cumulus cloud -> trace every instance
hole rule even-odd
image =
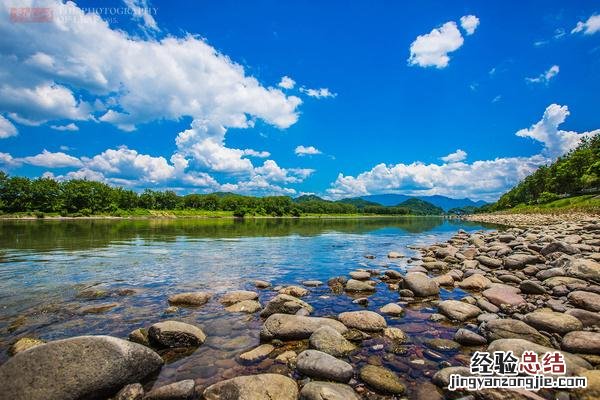
[[[448,156],[441,157],[441,160],[448,163],[455,162],[457,162],[465,160],[467,156],[467,153],[461,149],[457,149],[456,151],[447,155]]]
[[[571,34],[573,34],[581,32],[585,35],[591,35],[599,31],[600,31],[600,15],[594,14],[588,18],[585,22],[583,21],[579,21],[576,26],[572,29]]]
[[[167,36],[160,40],[135,38],[122,31],[110,29],[108,23],[95,14],[86,14],[72,2],[63,3],[55,0],[47,2],[56,16],[66,16],[41,24],[16,24],[9,21],[9,5],[4,2],[0,6],[0,35],[3,39],[0,54],[4,68],[0,78],[0,109],[21,119],[37,122],[65,119],[74,121],[94,118],[117,126],[125,130],[132,130],[139,124],[159,119],[177,120],[183,117],[199,118],[228,127],[248,127],[257,118],[282,129],[297,122],[300,99],[294,96],[287,96],[279,89],[262,86],[258,80],[246,74],[244,68],[219,52],[200,38],[189,34],[183,37]],[[102,104],[100,108],[92,107],[91,104]],[[140,4],[144,1],[136,0],[132,4]],[[81,96],[82,91],[86,93],[85,101]]]
[[[17,128],[8,120],[7,119],[0,115],[0,139],[8,138],[9,137],[15,136],[19,133],[18,132]]]
[[[479,24],[480,23],[479,18],[473,15],[468,15],[460,18],[460,22],[461,26],[465,31],[467,35],[472,35],[475,31]]]
[[[560,69],[558,65],[554,65],[549,68],[549,69],[542,73],[537,77],[533,78],[526,78],[526,81],[532,83],[541,83],[548,84],[550,81],[552,79],[559,73]]]
[[[74,157],[62,152],[50,152],[45,149],[41,153],[34,156],[28,156],[17,160],[19,161],[28,164],[36,166],[51,168],[78,167],[82,166],[82,162],[78,158]]]
[[[328,190],[329,196],[336,198],[365,195],[369,194],[397,192],[412,195],[430,195],[437,194],[455,197],[467,197],[492,201],[496,199],[508,189],[530,174],[541,165],[547,164],[555,158],[576,147],[583,137],[599,134],[600,130],[580,133],[558,129],[569,114],[568,107],[552,104],[545,111],[541,120],[526,129],[519,130],[516,135],[520,137],[528,137],[540,142],[543,146],[541,153],[527,157],[509,157],[475,161],[471,163],[463,162],[467,152],[459,153],[459,150],[443,158],[444,164],[415,162],[410,164],[401,163],[393,165],[378,164],[370,170],[354,176],[346,176],[341,172]]]
[[[291,78],[287,76],[283,76],[281,79],[281,80],[278,85],[278,86],[283,88],[286,89],[290,89],[294,88],[296,82]]]
[[[265,158],[270,157],[271,154],[267,151],[258,151],[251,149],[244,149],[243,152],[244,155],[254,157],[261,158]]]
[[[304,87],[300,88],[300,92],[301,92],[311,97],[319,99],[323,98],[327,98],[336,97],[338,93],[334,93],[332,92],[327,88],[311,89],[303,88]]]
[[[139,23],[140,28],[146,33],[155,32],[160,30],[153,16],[156,10],[156,9],[150,6],[148,0],[123,0],[126,5],[132,12],[132,18]]]
[[[454,21],[449,21],[438,28],[434,28],[430,33],[418,36],[413,42],[410,47],[410,56],[407,62],[411,65],[417,65],[423,67],[435,67],[440,69],[447,67],[450,59],[448,53],[452,52],[460,48],[463,44],[464,40]]]
[[[79,128],[76,124],[72,123],[68,123],[70,124],[62,125],[51,125],[50,128],[55,130],[62,131],[77,131],[80,129]]]
[[[295,148],[295,154],[299,156],[310,155],[318,155],[323,153],[318,149],[313,146],[306,146],[300,145]]]
[[[570,112],[567,106],[563,106],[556,104],[551,104],[546,109],[541,120],[534,124],[528,128],[519,130],[516,135],[520,137],[527,137],[535,140],[543,144],[542,154],[551,158],[555,158],[575,148],[583,137],[588,137],[600,133],[600,129],[589,132],[580,133],[572,131],[565,131],[558,128],[566,119]]]

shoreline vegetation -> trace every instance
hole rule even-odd
[[[171,190],[159,191],[147,189],[140,193],[121,187],[113,187],[101,182],[77,179],[62,181],[46,178],[11,177],[0,171],[0,215],[4,218],[51,218],[96,217],[103,218],[126,217],[238,217],[263,217],[338,216],[342,217],[355,216],[372,216],[443,215],[444,210],[428,202],[413,198],[394,206],[387,206],[359,199],[326,200],[314,195],[304,195],[294,198],[287,196],[274,196],[256,197],[224,192],[205,194],[192,193],[181,195]]]

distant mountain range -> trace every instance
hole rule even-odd
[[[426,196],[411,196],[399,194],[383,194],[379,195],[371,195],[337,200],[338,203],[351,204],[361,209],[370,206],[382,206],[391,207],[395,206],[408,207],[417,214],[438,214],[452,209],[469,207],[476,208],[488,204],[484,201],[474,201],[468,198],[460,199],[456,199],[440,195]],[[310,201],[327,201],[315,195],[302,195],[293,200],[299,203]]]
[[[453,208],[461,208],[469,206],[480,207],[487,204],[485,201],[474,201],[468,198],[456,199],[440,195],[424,196],[410,196],[399,194],[382,194],[378,195],[359,196],[359,199],[386,206],[395,206],[412,198],[416,198],[425,201],[443,209],[445,212]],[[354,200],[352,199],[344,199],[347,200]]]

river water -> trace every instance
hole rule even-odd
[[[238,362],[236,356],[258,344],[261,320],[258,314],[229,314],[217,300],[220,294],[237,289],[255,290],[252,282],[256,279],[266,280],[275,285],[301,284],[304,280],[326,280],[360,268],[405,270],[411,257],[419,254],[407,246],[430,244],[446,240],[461,229],[471,232],[488,229],[480,224],[436,218],[403,217],[399,218],[332,219],[264,219],[240,221],[225,219],[92,220],[72,221],[0,221],[0,364],[8,358],[7,349],[19,337],[37,337],[48,341],[86,334],[105,334],[126,338],[132,330],[166,319],[174,319],[199,325],[208,336],[207,342],[191,354],[172,351],[163,354],[167,363],[151,386],[192,378],[201,384],[208,384],[234,376],[286,369],[271,358],[257,364],[245,365]],[[427,321],[436,308],[427,302],[407,305],[405,316],[397,318],[386,317],[388,325],[400,328],[409,335],[410,341],[396,354],[380,348],[377,337],[363,342],[361,348],[348,359],[358,367],[366,362],[379,363],[399,373],[407,385],[409,397],[414,398],[421,382],[429,382],[432,374],[443,366],[465,364],[472,348],[445,352],[433,351],[424,344],[430,338],[451,338],[458,327]],[[312,290],[304,300],[315,307],[314,316],[336,316],[339,312],[366,309],[376,311],[386,303],[398,301],[398,294],[379,281],[376,293],[370,296],[367,308],[353,303],[353,296],[332,293],[326,284]],[[168,295],[187,291],[207,291],[214,294],[212,301],[200,308],[181,308],[174,314],[165,313]],[[464,297],[466,293],[457,288],[452,291],[442,290],[441,299]],[[272,290],[260,290],[260,301],[263,305],[277,293]],[[100,298],[86,299],[79,294],[91,289],[103,294]],[[407,257],[393,260],[385,257],[389,251],[398,251]],[[286,343],[279,353],[289,348],[302,349],[306,343]]]

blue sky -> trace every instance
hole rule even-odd
[[[504,2],[368,2],[250,1],[83,1],[75,3],[0,0],[0,168],[13,175],[95,179],[140,190],[144,188],[172,188],[182,193],[224,190],[258,195],[315,193],[331,199],[377,193],[433,194],[493,200],[529,173],[575,146],[582,136],[597,134],[600,82],[600,8],[592,2],[533,2],[515,5]],[[31,10],[51,10],[50,17],[34,23]]]

